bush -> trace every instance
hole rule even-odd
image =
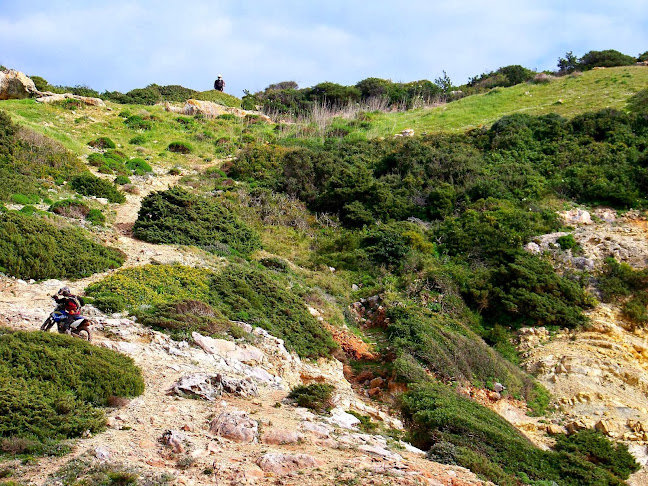
[[[204,335],[216,337],[223,337],[234,325],[217,310],[208,304],[197,300],[186,299],[171,303],[159,305],[151,309],[138,313],[138,321],[159,331],[168,333],[174,340],[190,340],[192,332],[198,332]]]
[[[86,216],[86,220],[90,222],[95,225],[102,225],[106,220],[105,216],[101,210],[97,209],[91,209]]]
[[[129,140],[129,143],[133,145],[143,145],[146,141],[147,140],[145,136],[141,135],[139,135],[134,137]]]
[[[578,65],[582,70],[589,70],[595,67],[609,67],[634,65],[636,61],[634,57],[623,54],[618,51],[609,49],[611,50],[595,51],[590,51],[581,58]]]
[[[95,299],[95,305],[99,308],[108,312],[113,312],[127,309],[134,312],[138,311],[140,307],[162,306],[184,300],[198,300],[207,303],[209,292],[209,280],[212,274],[207,270],[177,265],[145,265],[119,271],[86,288],[86,295]]]
[[[333,385],[322,383],[315,383],[308,385],[301,385],[292,389],[288,397],[296,401],[299,406],[311,409],[317,412],[323,412],[328,411],[333,408],[332,395],[335,388]]]
[[[35,195],[13,194],[11,198],[14,203],[18,204],[27,205],[36,204],[40,201],[40,197]]]
[[[0,271],[16,277],[30,279],[81,278],[110,269],[119,267],[125,259],[123,253],[118,250],[100,245],[86,238],[79,229],[67,227],[58,228],[38,217],[29,217],[13,211],[0,215]]]
[[[578,244],[571,233],[567,235],[561,236],[557,238],[556,242],[562,250],[575,249],[579,248]]]
[[[144,383],[139,370],[134,365],[132,359],[113,351],[92,345],[84,341],[66,336],[39,332],[12,332],[0,329],[0,392],[4,398],[0,401],[0,437],[11,440],[16,444],[16,439],[25,439],[42,443],[81,436],[84,431],[98,432],[105,427],[105,419],[102,411],[94,407],[105,406],[110,396],[138,396],[144,391]]]
[[[110,138],[106,137],[100,137],[92,141],[88,142],[88,145],[94,148],[101,149],[115,149],[116,145]]]
[[[621,486],[627,470],[626,457],[621,454],[618,468],[599,462],[597,457],[586,454],[595,448],[589,446],[583,447],[582,452],[568,452],[563,449],[558,452],[539,450],[509,423],[494,412],[467,398],[462,397],[449,387],[437,383],[423,386],[415,386],[401,397],[404,417],[409,426],[413,443],[422,449],[431,449],[431,456],[439,454],[443,460],[453,461],[492,481],[504,486],[514,486],[521,483],[532,484],[536,481],[554,482],[567,486]]]
[[[171,152],[185,154],[192,153],[193,149],[191,145],[185,142],[173,142],[168,145],[167,149]]]
[[[103,154],[97,153],[93,153],[88,155],[88,163],[91,165],[95,167],[100,167],[107,164],[107,162]]]
[[[86,174],[78,176],[71,180],[70,185],[72,189],[85,196],[92,196],[105,198],[112,203],[120,203],[125,202],[125,196],[112,184],[91,174]]]
[[[143,159],[139,158],[135,158],[128,160],[125,164],[126,168],[132,171],[136,175],[142,175],[146,173],[149,173],[153,171],[152,167]]]
[[[85,218],[91,210],[87,205],[80,201],[68,199],[58,201],[51,205],[48,210],[62,216],[81,219]]]
[[[149,130],[152,128],[152,124],[149,120],[145,120],[142,116],[136,115],[132,115],[124,120],[124,124],[128,127],[135,130]]]
[[[626,479],[633,473],[640,469],[639,465],[628,451],[627,445],[619,443],[615,444],[598,431],[592,430],[582,430],[568,436],[561,435],[556,437],[556,443],[555,450],[576,454],[587,460],[607,469],[615,475],[622,479]]]
[[[153,243],[161,243],[195,245],[210,251],[219,250],[215,243],[223,243],[236,252],[247,254],[261,247],[260,239],[257,233],[240,220],[226,207],[211,199],[195,196],[180,188],[175,188],[150,194],[143,200],[134,229],[134,234],[137,238]]]
[[[129,184],[131,183],[130,179],[127,176],[123,175],[119,175],[121,176],[117,176],[114,180],[113,183],[117,185],[122,185]]]
[[[648,322],[648,269],[635,270],[627,264],[618,262],[613,258],[607,258],[603,268],[597,276],[598,287],[602,295],[602,300],[606,302],[614,302],[621,303],[623,315],[639,323]]]
[[[288,349],[294,350],[300,357],[311,357],[328,356],[336,346],[331,336],[308,311],[303,301],[284,284],[272,278],[267,270],[256,269],[249,266],[232,264],[213,276],[210,282],[210,304],[221,311],[229,319],[243,321],[261,327],[277,337],[284,340]]]

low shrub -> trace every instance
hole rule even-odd
[[[113,183],[117,185],[122,185],[129,184],[131,183],[130,179],[127,176],[123,175],[119,175],[121,176],[117,176],[114,180]]]
[[[87,196],[92,196],[105,198],[112,203],[120,203],[125,202],[125,196],[112,184],[91,174],[85,174],[76,177],[70,181],[70,187],[80,194]]]
[[[315,383],[308,385],[300,385],[292,389],[288,397],[289,398],[295,400],[299,406],[311,409],[317,412],[324,412],[333,408],[332,397],[335,387],[332,385],[324,383]]]
[[[221,337],[231,329],[233,324],[218,311],[208,304],[197,300],[185,300],[160,305],[148,310],[138,313],[138,320],[143,324],[169,334],[174,340],[186,340],[191,339],[191,333],[195,331],[207,336]]]
[[[14,212],[0,214],[0,271],[16,277],[30,279],[73,278],[82,278],[109,269],[118,268],[126,259],[121,251],[100,245],[86,238],[80,229],[68,227],[57,227],[36,216],[28,216]]]
[[[136,130],[149,130],[152,128],[152,124],[150,120],[145,120],[142,116],[138,115],[132,115],[124,120],[124,124],[129,128]]]
[[[579,248],[579,245],[571,234],[561,236],[557,238],[556,242],[562,250],[566,250],[570,249],[575,250]]]
[[[616,302],[621,304],[623,314],[628,318],[638,323],[648,323],[648,269],[635,270],[627,264],[618,262],[613,258],[607,258],[602,269],[597,276],[598,287],[602,295],[602,300],[606,302]]]
[[[91,165],[95,167],[100,167],[107,164],[106,160],[103,154],[99,153],[93,153],[88,155],[88,163]]]
[[[94,148],[101,149],[115,149],[116,145],[110,138],[106,137],[100,137],[96,139],[89,142],[88,143],[89,146]]]
[[[91,209],[86,216],[86,220],[90,222],[95,225],[100,225],[104,224],[106,220],[105,216],[101,210],[97,209]]]
[[[192,153],[193,149],[191,145],[185,142],[173,142],[168,145],[167,150],[171,152],[185,154]]]
[[[212,251],[218,251],[217,243],[225,244],[233,250],[242,254],[248,254],[260,247],[260,239],[257,233],[240,220],[237,216],[225,207],[212,199],[196,196],[180,188],[174,188],[166,191],[151,193],[143,200],[134,229],[134,234],[137,238],[153,243],[161,243],[193,245]]]
[[[62,216],[73,218],[82,219],[87,217],[91,209],[84,203],[80,201],[67,199],[55,202],[51,205],[48,210]]]
[[[522,482],[526,484],[543,481],[568,486],[621,486],[629,471],[633,470],[632,464],[622,450],[590,443],[566,446],[556,452],[539,450],[508,422],[496,413],[470,399],[458,395],[456,391],[445,385],[435,383],[422,386],[417,384],[401,397],[404,417],[409,427],[413,443],[421,448],[431,450],[430,455],[468,468],[477,474],[503,486],[516,486]],[[602,461],[594,454],[588,454],[595,449],[609,462]]]
[[[304,302],[284,283],[277,281],[278,274],[247,265],[232,264],[214,275],[209,282],[210,290],[209,303],[222,312],[229,319],[243,321],[263,328],[275,336],[284,340],[288,349],[293,350],[302,357],[328,356],[336,346],[331,336],[308,311]]]
[[[132,171],[136,175],[142,175],[146,173],[149,173],[153,171],[152,167],[142,158],[134,158],[126,161],[125,165],[127,169]]]
[[[95,299],[95,305],[99,308],[108,312],[120,311],[125,309],[136,311],[141,307],[158,306],[173,303],[184,300],[198,300],[207,303],[209,292],[209,280],[212,274],[207,270],[177,265],[145,265],[139,267],[122,270],[111,275],[96,283],[89,285],[86,289],[86,295]]]
[[[106,406],[109,396],[138,396],[144,391],[144,383],[140,373],[130,358],[110,350],[92,345],[82,340],[50,333],[34,332],[11,332],[6,330],[0,330],[0,392],[3,398],[0,402],[0,437],[4,439],[4,453],[21,453],[31,445],[20,441],[32,441],[40,443],[78,437],[87,430],[96,432],[105,428],[105,419],[102,411],[95,407]]]

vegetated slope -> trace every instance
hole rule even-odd
[[[417,132],[426,131],[430,132],[441,131],[462,132],[481,126],[489,126],[502,116],[518,113],[537,115],[555,113],[570,118],[583,113],[608,108],[612,108],[623,111],[630,97],[648,86],[648,67],[641,66],[598,69],[556,78],[545,84],[525,83],[506,88],[496,88],[486,93],[474,95],[434,108],[414,110],[399,113],[383,114],[372,117],[372,133],[376,135],[395,133],[407,128],[412,128]]]

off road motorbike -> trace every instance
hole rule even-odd
[[[65,322],[66,324],[67,315],[62,308],[63,304],[59,304],[55,309],[48,317],[43,324],[40,329],[45,332],[49,331],[52,326],[56,323],[58,332],[62,334],[68,334],[91,342],[91,336],[90,327],[91,321],[87,318],[81,315],[76,316],[76,318],[71,324],[69,330],[66,331]]]

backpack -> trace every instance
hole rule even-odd
[[[214,84],[214,88],[218,90],[222,90],[223,89],[225,85],[224,80],[220,79],[217,79]]]

